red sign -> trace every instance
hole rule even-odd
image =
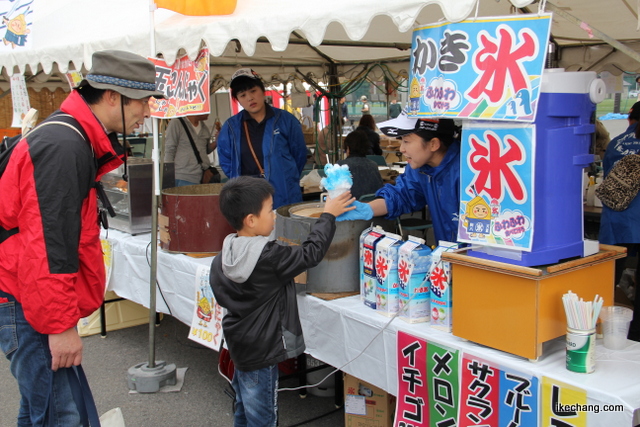
[[[460,414],[465,414],[458,419],[458,427],[477,426],[498,426],[500,401],[499,390],[499,386],[500,370],[482,359],[466,354],[464,354],[461,372],[461,385]]]
[[[397,337],[398,389],[396,415],[394,426],[399,427],[416,427],[429,425],[429,400],[427,392],[427,366],[426,362],[427,350],[427,342],[398,330]]]
[[[156,65],[156,88],[165,93],[165,99],[152,100],[151,104],[152,110],[151,117],[162,118],[171,118],[210,113],[209,74],[209,53],[207,48],[202,48],[194,62],[185,55],[178,58],[172,66],[168,66],[163,60],[155,58],[148,58]]]

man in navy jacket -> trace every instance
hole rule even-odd
[[[306,162],[307,150],[300,123],[293,115],[283,110],[272,107],[265,102],[265,88],[259,76],[250,68],[243,68],[234,73],[230,85],[232,97],[238,101],[244,110],[229,118],[222,127],[218,140],[218,153],[221,167],[226,175],[231,178],[243,175],[264,177],[275,188],[274,208],[302,201],[302,194],[299,183],[302,170]]]

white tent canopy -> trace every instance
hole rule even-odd
[[[328,0],[310,3],[293,0],[238,0],[236,11],[227,16],[188,17],[160,8],[154,14],[156,49],[151,53],[149,0],[34,0],[34,17],[29,48],[12,48],[5,46],[0,47],[0,68],[4,80],[12,73],[34,74],[44,71],[43,82],[49,74],[90,67],[92,52],[105,49],[124,49],[148,56],[160,53],[171,64],[179,54],[186,52],[193,59],[201,45],[206,45],[211,51],[212,76],[227,79],[238,66],[252,66],[267,80],[285,79],[297,69],[321,80],[330,63],[336,65],[340,76],[350,78],[349,72],[359,73],[358,64],[377,62],[391,64],[396,71],[407,68],[412,27],[445,19],[457,22],[468,17],[506,15],[514,13],[516,8],[529,7],[525,11],[538,12],[539,5],[530,0]],[[618,40],[631,41],[638,38],[637,15],[626,0],[612,0],[605,2],[594,0],[554,0],[554,5],[584,21],[583,28],[559,16],[554,17],[552,27],[553,41],[560,47],[568,47],[561,52],[559,65],[569,69],[606,69],[613,72],[640,70],[640,64],[619,53],[610,54],[613,48],[607,45],[589,46],[601,40],[589,38],[589,28],[595,28]]]

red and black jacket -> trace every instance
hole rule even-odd
[[[0,226],[7,230],[17,228],[18,232],[0,243],[0,289],[12,295],[21,303],[27,320],[34,329],[43,334],[60,333],[75,326],[80,318],[87,316],[96,310],[103,301],[105,286],[105,270],[99,234],[97,198],[95,184],[104,174],[118,167],[122,162],[122,148],[114,134],[109,135],[77,91],[73,91],[61,106],[61,111],[72,118],[57,112],[45,120],[65,121],[77,129],[58,124],[37,127],[16,145],[6,169],[0,180]]]

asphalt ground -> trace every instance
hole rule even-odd
[[[178,427],[233,426],[232,400],[226,392],[232,388],[217,371],[218,353],[187,339],[189,327],[169,316],[165,316],[159,326],[155,328],[155,359],[175,364],[177,368],[187,367],[184,384],[179,392],[166,393],[130,394],[126,379],[127,372],[130,367],[149,361],[149,326],[144,325],[108,332],[106,339],[96,335],[83,338],[84,349],[83,366],[89,381],[99,413],[103,413],[114,407],[121,407],[127,427]],[[344,413],[342,409],[337,409],[333,397],[320,397],[309,393],[302,399],[298,391],[281,391],[278,396],[279,408],[279,427],[290,427],[298,425],[313,427],[331,427],[344,425]],[[9,363],[4,357],[0,357],[0,427],[15,427],[20,398],[16,382],[9,370]],[[295,387],[299,384],[296,378],[280,380],[280,387]],[[311,420],[326,413],[330,414],[318,419]]]

